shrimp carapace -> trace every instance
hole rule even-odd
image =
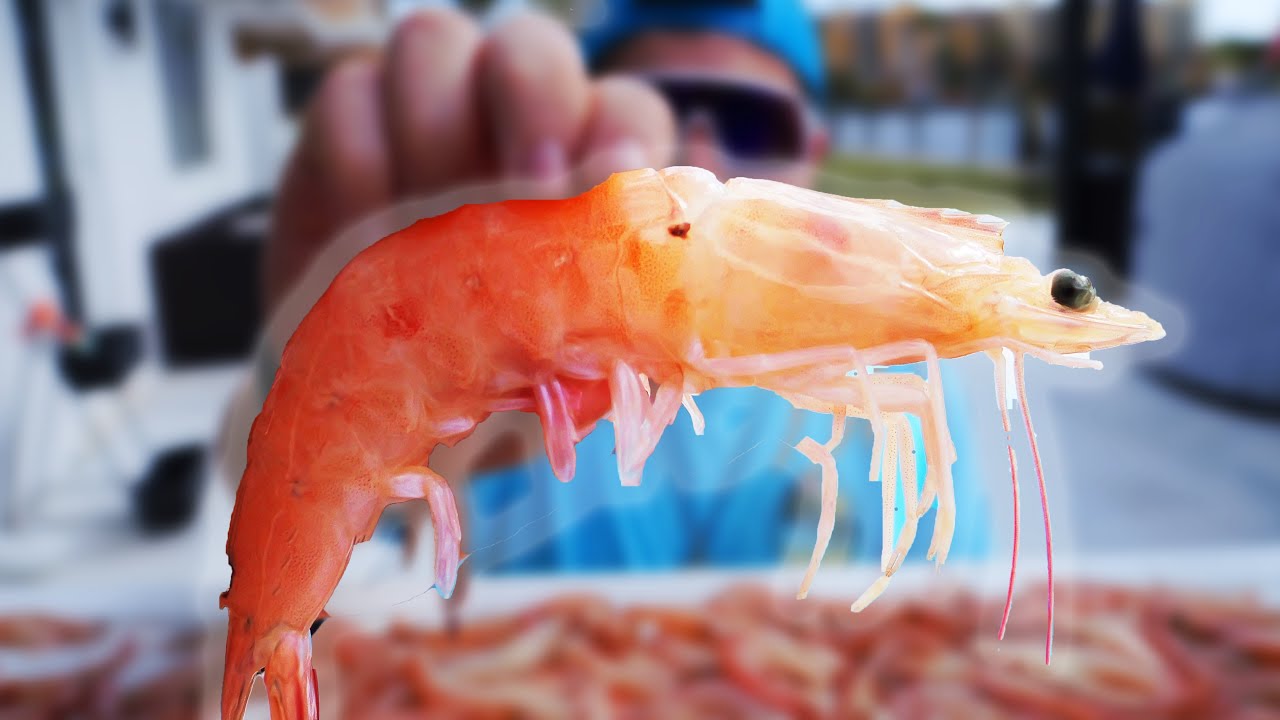
[[[234,575],[221,603],[230,614],[222,716],[239,720],[255,674],[264,671],[274,718],[314,718],[317,712],[309,633],[342,576],[354,545],[369,538],[386,504],[419,499],[430,502],[436,543],[436,587],[447,597],[456,579],[461,533],[450,485],[425,464],[435,446],[456,444],[495,411],[536,412],[552,467],[564,482],[575,474],[575,445],[603,418],[615,424],[619,479],[638,484],[646,460],[683,405],[700,432],[695,394],[715,387],[758,386],[780,394],[798,407],[832,414],[832,436],[824,442],[806,437],[795,447],[821,467],[822,507],[815,549],[799,595],[806,594],[834,526],[837,482],[834,455],[849,416],[868,419],[875,433],[870,478],[902,472],[906,524],[895,538],[891,516],[897,483],[884,481],[886,519],[881,577],[853,605],[858,611],[884,590],[915,538],[918,517],[938,505],[929,557],[945,561],[956,519],[950,468],[955,458],[944,409],[938,360],[987,351],[1000,362],[1012,351],[1019,384],[1025,353],[1057,364],[1098,367],[1075,353],[1159,338],[1164,332],[1150,317],[1097,300],[1071,276],[1040,274],[1028,261],[1003,255],[1002,221],[989,216],[908,207],[891,201],[849,199],[764,181],[739,179],[722,184],[700,168],[626,171],[574,199],[470,205],[417,223],[374,244],[346,265],[286,343],[277,375],[250,433],[248,460],[237,494],[226,550]],[[907,416],[920,418],[926,466],[923,483],[917,487],[915,441]],[[923,362],[928,375],[871,372],[875,366]],[[1039,455],[1020,393],[1043,495]]]

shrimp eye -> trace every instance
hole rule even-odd
[[[1096,298],[1096,292],[1089,278],[1069,270],[1061,270],[1053,276],[1051,287],[1051,295],[1054,301],[1064,307],[1074,310],[1082,310],[1088,307]]]

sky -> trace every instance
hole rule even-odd
[[[1280,0],[1196,0],[1195,7],[1197,36],[1201,41],[1214,42],[1229,38],[1259,40],[1270,38],[1280,33]],[[807,6],[820,13],[841,9],[874,9],[903,4],[902,0],[806,0]],[[944,11],[968,8],[987,8],[1010,6],[1014,0],[913,0],[912,4],[918,7]],[[1024,4],[1043,6],[1053,4],[1050,0],[1023,0]],[[1168,0],[1150,0],[1160,2]]]

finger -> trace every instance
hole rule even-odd
[[[576,174],[578,187],[588,187],[603,181],[612,173],[644,167],[662,168],[669,164],[676,144],[676,125],[671,109],[663,98],[648,85],[636,79],[614,76],[599,80],[593,87],[591,112],[572,163],[578,170]]]
[[[524,14],[511,18],[495,30],[481,52],[479,82],[501,171],[508,176],[531,178],[553,186],[566,178],[570,151],[576,144],[590,108],[589,79],[574,40],[558,23],[538,15]]]
[[[489,161],[482,152],[477,100],[473,91],[477,56],[481,45],[481,34],[473,22],[460,12],[443,9],[432,9],[415,13],[399,24],[389,45],[384,88],[387,128],[391,143],[397,194],[402,195],[427,192],[479,174]]]
[[[391,164],[384,132],[384,122],[380,99],[380,61],[369,57],[346,60],[329,75],[309,111],[303,133],[301,150],[321,181],[321,188],[325,195],[325,206],[331,209],[343,226],[385,205],[391,197]]]
[[[383,120],[379,99],[379,62],[373,57],[347,59],[328,75],[308,108],[299,142],[288,165],[276,205],[272,238],[266,259],[267,308],[271,308],[306,267],[315,254],[342,229],[364,215],[386,205],[391,199],[390,166],[383,131]]]

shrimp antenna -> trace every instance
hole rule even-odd
[[[1005,636],[1012,605],[1020,543],[1020,492],[1015,451],[1012,443],[1009,410],[1008,374],[1011,369],[1007,362],[1006,355],[1009,351],[1003,348],[988,353],[994,363],[996,395],[1004,430],[1010,467],[1013,507],[1012,553],[1008,587],[998,637],[1002,641]]]
[[[1025,386],[1024,356],[1021,352],[1014,355],[1014,366],[1018,392],[1021,402],[1022,413],[1031,449],[1038,482],[1045,530],[1047,577],[1047,622],[1045,656],[1045,663],[1049,664],[1052,652],[1054,619],[1054,593],[1053,552],[1051,526],[1046,487],[1038,445],[1029,410],[1029,404]]]

